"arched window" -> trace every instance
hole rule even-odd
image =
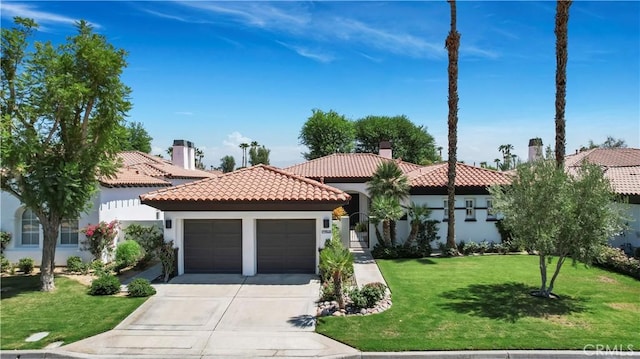
[[[22,215],[22,221],[21,225],[22,229],[21,244],[25,246],[38,246],[40,237],[40,224],[39,220],[35,214],[32,210],[27,208]]]
[[[63,219],[60,226],[60,245],[78,245],[78,227],[79,227],[77,219],[73,220],[69,219]]]

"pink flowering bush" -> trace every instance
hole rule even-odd
[[[84,246],[84,249],[90,251],[96,260],[102,260],[102,256],[105,251],[109,254],[113,253],[114,245],[114,240],[117,234],[119,224],[117,220],[107,223],[103,221],[95,225],[89,225],[80,231],[86,235],[86,241],[83,242]]]

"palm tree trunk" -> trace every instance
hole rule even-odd
[[[455,235],[455,185],[457,154],[457,148],[458,96],[457,91],[458,69],[458,53],[460,42],[460,35],[457,31],[456,26],[456,4],[455,0],[448,0],[451,8],[451,28],[446,41],[446,47],[448,51],[448,110],[448,183],[447,187],[448,191],[448,210],[447,247],[456,250]]]
[[[390,221],[388,220],[383,220],[383,233],[384,241],[386,246],[390,246],[391,244],[391,236]]]
[[[345,305],[343,289],[342,280],[342,274],[337,271],[333,273],[334,290],[336,297],[336,299],[338,303],[339,309],[345,309],[346,305]]]
[[[555,117],[556,134],[555,149],[556,164],[558,168],[564,168],[565,146],[566,138],[565,129],[566,83],[566,69],[568,54],[568,30],[569,10],[572,0],[557,0],[555,32],[556,38],[556,89],[555,108],[556,112]]]

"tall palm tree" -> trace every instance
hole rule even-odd
[[[568,32],[569,10],[572,0],[557,0],[555,29],[556,41],[556,87],[555,110],[555,121],[556,133],[555,150],[556,164],[558,168],[564,168],[565,146],[566,137],[565,130],[566,83],[566,69],[568,54]]]
[[[331,245],[324,248],[320,253],[320,264],[324,272],[329,273],[333,280],[335,296],[340,309],[345,309],[345,301],[343,287],[343,278],[349,273],[353,271],[353,266],[354,258],[352,253],[346,248],[342,246],[335,246]]]
[[[458,111],[458,95],[457,91],[458,71],[458,54],[460,43],[460,35],[456,28],[456,4],[455,0],[448,0],[451,11],[451,27],[445,43],[448,53],[448,182],[447,186],[448,192],[448,209],[447,248],[453,251],[457,251],[455,240],[455,187],[457,152],[457,133]]]
[[[246,167],[247,165],[247,161],[246,157],[247,149],[249,146],[250,145],[246,143],[242,143],[238,146],[243,150],[242,167]]]
[[[500,159],[496,158],[493,162],[495,162],[496,166],[496,169],[499,170],[500,168]]]
[[[498,149],[503,155],[503,170],[507,170],[511,169],[512,157],[511,152],[514,148],[514,146],[510,144],[503,144],[498,147]]]
[[[381,221],[383,225],[383,244],[386,246],[391,246],[394,242],[392,236],[392,232],[391,223],[401,218],[404,213],[403,209],[398,199],[390,196],[381,195],[379,196],[373,197],[371,205],[371,214],[377,221]]]

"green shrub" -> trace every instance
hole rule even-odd
[[[628,257],[621,248],[613,248],[609,246],[603,246],[594,263],[599,266],[612,270],[619,273],[631,276],[640,280],[640,260]]]
[[[356,287],[354,287],[349,291],[348,295],[351,301],[353,306],[357,308],[368,308],[367,304],[367,300],[366,298],[360,289]]]
[[[100,295],[111,295],[119,292],[121,284],[117,277],[110,274],[103,274],[103,275],[92,281],[89,293],[90,294],[95,296]]]
[[[0,231],[0,253],[4,253],[4,251],[11,240],[11,233],[2,231]]]
[[[73,273],[87,273],[89,269],[89,265],[88,264],[83,262],[80,256],[72,256],[67,259],[67,271]]]
[[[128,295],[132,297],[147,297],[156,294],[156,290],[151,285],[149,281],[143,278],[136,278],[129,283],[127,287]]]
[[[371,252],[373,257],[379,259],[387,259],[410,258],[420,258],[429,257],[431,254],[431,246],[422,247],[424,246],[413,246],[407,247],[403,245],[384,246],[378,243],[376,244]]]
[[[5,272],[11,269],[12,266],[10,262],[4,255],[0,255],[0,272]]]
[[[26,274],[32,273],[34,269],[34,260],[31,258],[21,258],[18,263],[18,267],[20,271]]]
[[[100,260],[94,260],[89,264],[89,268],[94,271],[92,272],[97,276],[101,276],[105,274],[109,274],[104,263]]]
[[[157,251],[164,241],[163,232],[158,226],[146,226],[135,224],[131,224],[124,229],[126,240],[133,240],[140,244],[142,251],[142,255],[137,264],[138,268],[143,268],[147,267],[149,263],[155,259]]]
[[[320,301],[331,301],[336,300],[335,289],[333,281],[333,279],[329,277],[327,280],[323,281],[323,282],[320,289],[321,290],[320,297]]]
[[[368,230],[368,223],[366,222],[358,222],[355,226],[354,230],[357,232],[367,232]]]
[[[477,243],[472,241],[465,244],[461,253],[465,255],[470,255],[475,253],[479,251],[479,247]]]
[[[140,244],[138,242],[131,240],[127,240],[117,245],[115,253],[115,259],[117,271],[126,267],[135,265],[140,258],[141,258],[142,252]]]
[[[365,297],[366,301],[367,309],[372,307],[385,296],[386,289],[386,285],[382,283],[378,282],[370,283],[364,285],[361,290],[361,294]]]

